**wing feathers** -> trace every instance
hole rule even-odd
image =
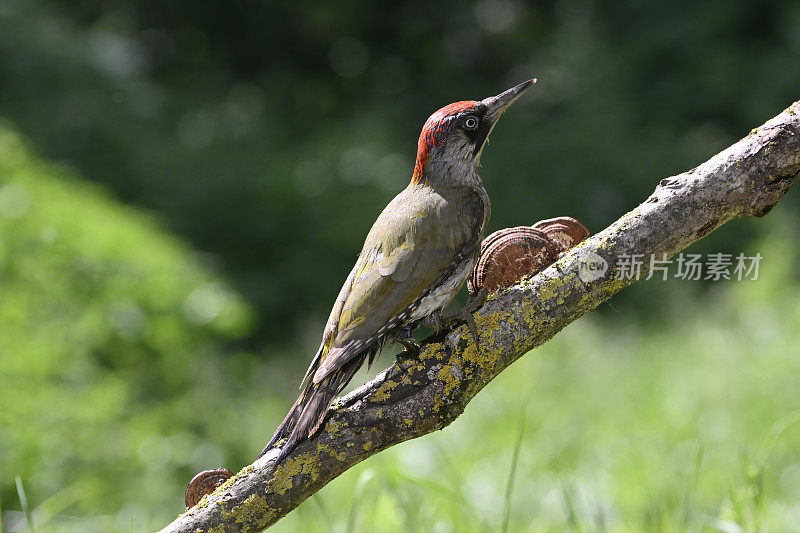
[[[328,375],[335,370],[350,358],[350,355],[353,350],[349,349],[356,343],[352,342],[343,347],[334,347],[329,350],[314,373],[313,382],[318,383]]]
[[[406,189],[392,201],[378,218],[369,233],[357,262],[341,291],[329,318],[320,348],[306,375],[317,384],[351,359],[368,349],[393,327],[400,325],[404,312],[430,289],[465,251],[477,245],[486,219],[480,209],[475,210],[481,220],[474,220],[456,214],[451,210],[459,208],[459,202],[449,203],[434,190],[424,191]],[[429,194],[425,198],[418,194]]]

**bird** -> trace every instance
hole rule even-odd
[[[459,320],[468,322],[475,333],[471,314],[485,299],[485,291],[475,295],[462,312],[445,318],[441,314],[470,275],[475,265],[490,213],[490,199],[478,172],[482,152],[490,134],[501,116],[537,79],[530,79],[494,96],[481,100],[457,101],[436,111],[425,122],[418,141],[416,159],[410,183],[383,210],[370,229],[356,263],[339,292],[323,332],[321,343],[300,385],[302,392],[259,456],[263,456],[276,445],[282,445],[276,461],[281,462],[301,439],[310,438],[319,430],[334,399],[346,386],[365,361],[370,365],[388,340],[398,341],[411,353],[420,351],[410,335],[414,327],[422,322],[438,330],[448,321]]]

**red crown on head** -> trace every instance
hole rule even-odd
[[[476,101],[460,101],[448,105],[440,109],[434,113],[428,118],[423,127],[419,138],[417,156],[412,178],[412,182],[419,183],[422,179],[423,170],[433,148],[443,142],[451,128],[453,124],[453,119],[457,114],[474,109]]]

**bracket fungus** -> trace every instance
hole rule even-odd
[[[216,468],[218,469],[205,470],[195,475],[189,483],[185,492],[185,501],[187,508],[193,507],[206,495],[210,494],[218,487],[234,475],[228,468]]]
[[[589,235],[589,231],[576,219],[569,217],[558,217],[540,221],[531,226],[523,226],[501,229],[489,235],[482,243],[478,262],[468,282],[468,291],[473,294],[483,287],[489,292],[510,287],[523,278],[539,272],[554,262],[560,255],[580,242]]]

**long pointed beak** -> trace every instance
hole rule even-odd
[[[509,89],[498,95],[486,98],[481,102],[487,106],[487,111],[486,116],[490,118],[493,124],[496,122],[507,108],[514,102],[530,87],[538,81],[534,78]]]
[[[475,158],[476,166],[480,161],[480,156],[487,140],[498,120],[508,107],[514,102],[531,86],[538,81],[534,78],[518,85],[498,95],[486,98],[480,102],[486,106],[485,119],[479,131],[473,152]]]

